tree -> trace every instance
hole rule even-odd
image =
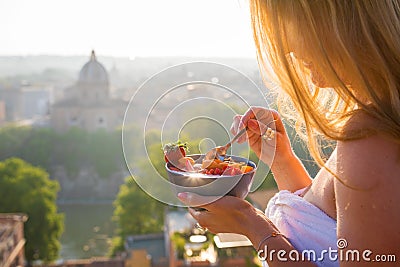
[[[56,199],[59,188],[59,184],[55,181],[49,179],[48,173],[41,168],[35,167],[20,159],[16,158],[10,158],[0,163],[0,201],[0,212],[11,212],[26,213],[28,216],[28,220],[25,225],[25,237],[27,241],[25,249],[26,258],[30,263],[34,260],[41,260],[48,262],[57,259],[60,248],[59,237],[60,239],[63,229],[63,215],[57,212]]]
[[[114,213],[114,219],[117,223],[118,227],[118,235],[114,240],[111,254],[115,255],[116,252],[122,250],[123,248],[122,244],[127,236],[137,234],[144,234],[157,232],[161,232],[163,229],[163,223],[164,209],[165,205],[145,193],[136,183],[132,177],[127,177],[125,183],[120,188],[120,190],[114,203],[115,208]]]

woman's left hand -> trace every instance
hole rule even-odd
[[[193,208],[189,208],[189,212],[200,225],[213,233],[235,233],[244,235],[250,238],[251,236],[258,235],[263,235],[263,231],[267,233],[276,230],[275,226],[267,219],[263,212],[255,208],[248,202],[240,198],[232,196],[225,196],[215,201],[205,205],[199,206],[199,203],[207,203],[216,199],[213,197],[202,196],[192,193],[186,192],[184,193],[179,193],[178,198],[185,204],[190,207],[202,208],[207,210],[201,211]]]

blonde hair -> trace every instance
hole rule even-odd
[[[274,77],[291,101],[282,105],[282,96],[279,107],[280,111],[295,118],[297,132],[305,136],[311,153],[319,164],[323,165],[320,148],[317,136],[322,135],[332,140],[348,140],[360,138],[377,131],[375,127],[348,128],[348,123],[358,112],[362,112],[380,122],[379,130],[396,140],[400,139],[400,2],[393,0],[348,0],[250,0],[250,7],[254,37],[260,66],[266,72],[272,67]],[[321,87],[311,81],[311,75],[301,57],[297,59],[296,52],[300,51],[305,60],[310,60],[316,67],[319,75],[328,86]]]

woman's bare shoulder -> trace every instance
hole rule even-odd
[[[359,139],[346,141],[339,141],[337,144],[337,170],[340,177],[345,181],[356,187],[367,188],[371,186],[376,186],[382,182],[386,184],[391,180],[400,186],[400,140],[395,140],[389,137],[384,133],[379,131],[382,123],[366,115],[359,112],[353,119],[351,119],[346,127],[351,131],[361,131],[364,129],[373,129],[375,133],[371,132],[364,137]]]
[[[375,253],[400,253],[398,245],[400,234],[398,227],[400,223],[400,215],[398,211],[400,207],[400,177],[399,144],[381,135],[374,135],[363,139],[343,142],[339,142],[337,146],[337,174],[340,179],[334,179],[334,189],[335,193],[338,228],[338,236],[347,240],[354,248],[369,249]],[[380,235],[366,235],[366,233],[372,233],[380,230]]]
[[[334,186],[338,226],[338,236],[346,239],[355,248],[369,249],[375,253],[393,253],[400,255],[398,244],[400,237],[398,226],[400,222],[400,213],[398,213],[400,206],[400,153],[399,144],[393,140],[381,134],[375,134],[365,138],[337,143],[337,162],[336,169],[339,179],[334,179]],[[377,231],[381,231],[379,235],[365,235]]]
[[[349,185],[366,189],[372,186],[383,186],[382,182],[388,184],[389,181],[396,182],[400,190],[400,144],[389,138],[384,135],[376,134],[360,139],[348,141],[339,141],[337,145],[337,164],[336,169],[340,178],[345,182],[351,183]]]

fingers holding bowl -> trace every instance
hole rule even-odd
[[[210,232],[217,233],[227,232],[232,233],[242,233],[241,227],[243,227],[242,222],[243,217],[246,217],[247,211],[254,209],[251,204],[243,199],[237,197],[229,196],[224,196],[216,201],[207,205],[208,206],[202,206],[207,208],[207,211],[199,211],[189,207],[189,212],[202,228],[208,229]],[[204,197],[194,194],[193,193],[192,199],[198,198],[200,199]]]

